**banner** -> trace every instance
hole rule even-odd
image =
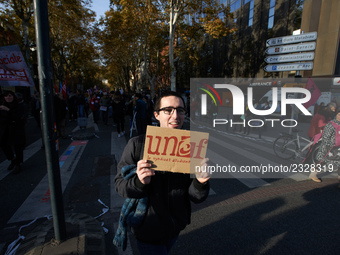
[[[18,45],[14,45],[10,46],[0,47],[0,86],[34,86],[33,80],[31,77],[30,72],[26,64],[22,54]]]

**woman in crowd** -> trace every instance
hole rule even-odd
[[[326,124],[322,134],[322,141],[321,146],[317,154],[316,158],[319,164],[315,167],[322,166],[322,170],[332,170],[332,172],[338,171],[338,178],[340,183],[340,134],[339,135],[340,129],[340,110],[337,110],[334,119]],[[311,173],[309,178],[316,182],[322,182],[317,176],[317,172],[318,173],[320,169],[315,169],[317,170]],[[340,189],[340,184],[338,186]]]
[[[25,136],[25,125],[27,117],[27,108],[24,102],[23,102],[21,94],[19,94],[19,101],[15,93],[11,91],[4,91],[4,92],[0,99],[0,145],[7,159],[11,161],[8,170],[13,170],[13,173],[19,173],[21,170],[21,166],[23,162],[23,153],[25,146],[26,137]]]

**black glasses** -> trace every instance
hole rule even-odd
[[[159,111],[163,111],[166,115],[172,115],[176,109],[178,115],[185,115],[186,113],[185,109],[182,107],[176,107],[178,108],[172,107],[166,107],[159,109]]]

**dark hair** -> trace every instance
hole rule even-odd
[[[8,95],[9,94],[11,94],[15,99],[16,97],[15,93],[9,90],[5,90],[4,89],[3,94],[4,97]]]
[[[162,94],[157,100],[154,106],[154,110],[158,113],[160,108],[161,103],[161,99],[165,97],[174,96],[180,98],[182,100],[184,108],[185,108],[185,104],[184,100],[180,94],[176,92],[172,91],[167,91],[163,93]]]
[[[336,108],[337,107],[336,103],[332,102],[330,103],[328,103],[327,106],[330,110],[333,106],[334,107]]]

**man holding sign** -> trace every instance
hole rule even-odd
[[[138,248],[141,254],[167,254],[176,240],[180,232],[190,223],[191,209],[190,201],[197,203],[203,202],[207,197],[209,193],[209,176],[205,173],[197,173],[194,179],[193,177],[180,171],[164,171],[154,170],[150,161],[143,159],[143,155],[145,142],[145,135],[130,139],[124,150],[121,160],[118,165],[117,174],[115,178],[115,187],[117,192],[125,198],[132,199],[147,199],[145,212],[139,224],[132,224],[132,231],[137,240]],[[181,129],[185,118],[185,105],[184,101],[180,95],[174,92],[169,92],[163,95],[156,101],[154,115],[159,122],[161,128]],[[125,170],[128,166],[134,166],[137,173],[126,178]],[[206,167],[208,159],[206,158],[201,161],[202,167]],[[117,233],[114,242],[116,245],[120,246],[116,239]],[[161,132],[165,133],[164,129]]]

